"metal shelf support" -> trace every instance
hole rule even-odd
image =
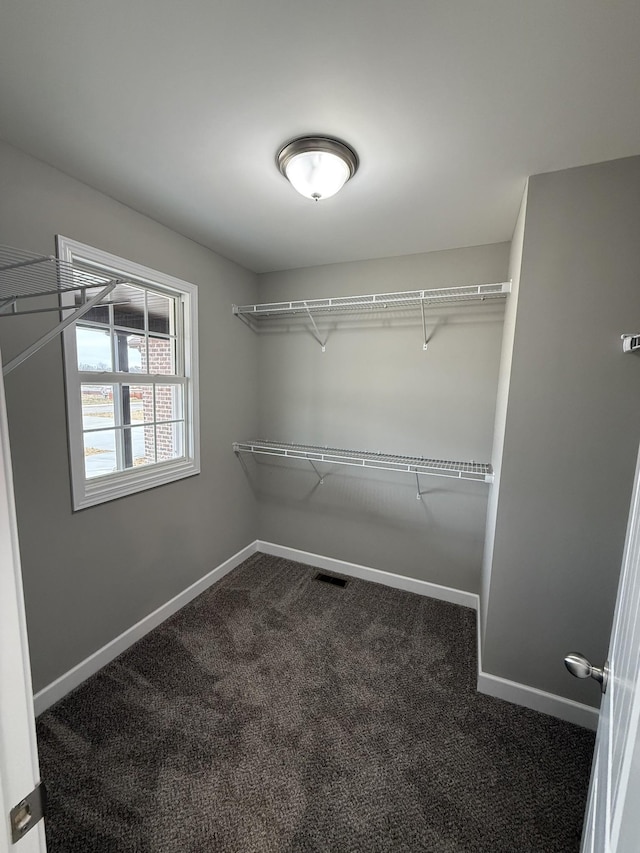
[[[311,332],[313,336],[320,345],[323,353],[326,351],[326,347],[327,337],[323,340],[320,335],[318,328],[311,312],[307,306],[307,313],[310,320],[312,324],[314,332]]]
[[[72,314],[59,323],[48,332],[2,367],[3,376],[7,375],[31,356],[37,352],[70,325],[74,323],[95,306],[115,288],[117,282],[113,281],[107,284],[101,291],[89,300],[74,310]],[[38,313],[36,312],[20,312],[23,313]],[[50,310],[60,310],[60,308]]]
[[[318,478],[318,484],[323,486],[324,482],[324,476],[320,473],[315,465],[311,459],[308,459],[309,462],[312,468],[316,474]]]
[[[425,309],[425,305],[424,300],[420,302],[421,306],[422,321],[423,333],[423,337],[424,339],[423,344],[423,349],[425,352],[428,348],[428,342],[426,322]]]
[[[0,246],[0,318],[56,311],[65,311],[64,319],[35,342],[3,366],[3,376],[8,374],[99,303],[124,279],[108,279],[103,275],[76,269],[73,265],[49,255],[39,255],[5,246]],[[37,297],[51,297],[73,292],[82,294],[81,305],[66,307],[60,304],[26,310],[18,310],[23,301]],[[86,298],[89,292],[93,293],[90,298]]]

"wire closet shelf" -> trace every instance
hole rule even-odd
[[[297,314],[304,315],[311,313],[329,313],[339,311],[385,310],[417,305],[430,305],[474,301],[505,297],[511,290],[511,281],[493,284],[485,284],[466,286],[351,296],[277,302],[249,305],[233,306],[233,313],[241,318],[249,318],[257,320]]]
[[[258,440],[251,440],[242,442],[234,442],[233,447],[235,453],[260,454],[306,460],[312,463],[319,462],[417,474],[422,474],[491,483],[494,477],[492,466],[487,463],[463,462],[362,451]]]
[[[65,318],[21,353],[3,366],[3,375],[7,374],[63,331],[66,327],[75,322],[100,302],[123,280],[110,278],[105,275],[77,269],[72,264],[50,255],[40,255],[7,246],[0,246],[0,318],[30,314],[65,310]],[[27,300],[37,297],[59,296],[72,292],[80,293],[80,304],[64,307],[58,299],[56,304],[24,309]]]

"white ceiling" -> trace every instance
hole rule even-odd
[[[251,269],[264,271],[510,240],[526,175],[640,153],[640,1],[632,0],[220,0],[0,0],[0,137],[33,155]],[[297,195],[275,168],[275,154],[285,141],[302,134],[338,135],[355,147],[362,161],[358,173],[336,197],[316,204]]]

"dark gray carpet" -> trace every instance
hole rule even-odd
[[[322,853],[459,853],[570,853],[578,850],[594,737],[583,729],[476,693],[475,615],[471,610],[353,579],[344,590],[312,580],[315,570],[258,553],[39,718],[38,728],[42,773],[50,791],[47,836],[50,853]]]

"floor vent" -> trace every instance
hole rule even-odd
[[[315,580],[327,583],[344,588],[348,583],[347,579],[336,577],[322,573],[318,573],[313,580]]]

